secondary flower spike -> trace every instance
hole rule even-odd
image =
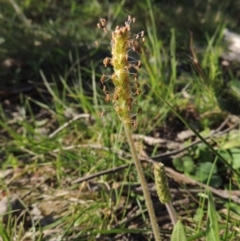
[[[154,172],[156,188],[158,196],[161,202],[161,203],[165,204],[171,202],[172,197],[171,196],[168,184],[168,181],[165,169],[163,164],[161,163],[158,163],[154,164]]]

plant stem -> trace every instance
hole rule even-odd
[[[165,204],[166,207],[170,217],[172,224],[175,225],[177,223],[178,219],[174,208],[171,202],[169,202]]]
[[[156,241],[161,241],[161,239],[159,229],[157,222],[156,216],[153,208],[153,204],[151,199],[150,194],[148,190],[147,183],[143,172],[142,167],[137,155],[136,149],[133,142],[132,137],[132,132],[130,128],[127,123],[123,123],[129,146],[132,154],[133,160],[137,170],[138,175],[142,188],[145,200],[149,215],[152,228],[155,240]]]

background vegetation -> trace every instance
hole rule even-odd
[[[25,0],[1,0],[0,5],[0,149],[1,181],[0,216],[0,236],[4,240],[152,240],[142,193],[133,166],[121,125],[110,104],[105,103],[100,77],[104,73],[111,73],[111,69],[104,69],[102,59],[110,55],[109,38],[95,27],[100,17],[107,18],[109,30],[123,23],[130,12],[137,19],[136,23],[132,27],[134,33],[144,30],[146,34],[146,41],[141,59],[143,64],[139,77],[142,93],[138,98],[138,104],[142,109],[142,115],[137,115],[138,126],[134,137],[149,185],[160,228],[166,240],[170,240],[172,225],[167,212],[156,196],[151,165],[148,160],[162,161],[166,166],[173,198],[173,204],[185,227],[189,240],[204,240],[207,223],[207,204],[206,191],[208,185],[213,193],[221,236],[221,240],[239,240],[239,223],[240,219],[239,198],[240,137],[238,125],[238,117],[230,116],[219,108],[215,96],[206,88],[197,72],[194,71],[189,63],[189,30],[193,33],[195,51],[205,73],[209,76],[234,85],[237,90],[239,78],[238,63],[226,59],[228,49],[223,40],[223,31],[225,27],[238,33],[240,21],[240,4],[238,0],[224,1],[176,1],[115,1],[47,0],[43,1]],[[172,107],[180,115],[215,148],[232,168],[228,167],[203,144],[173,112]],[[97,113],[106,112],[101,118]],[[171,103],[171,107],[161,100]],[[97,39],[99,47],[94,44]]]

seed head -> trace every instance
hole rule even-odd
[[[134,115],[139,114],[142,112],[142,108],[137,108],[135,114],[133,113],[133,109],[137,105],[136,101],[133,96],[140,95],[141,92],[137,73],[130,73],[129,69],[133,68],[137,69],[141,67],[141,60],[136,60],[129,62],[129,55],[130,51],[134,51],[141,54],[141,47],[137,39],[142,39],[144,35],[143,31],[136,35],[132,39],[131,28],[131,24],[135,22],[135,18],[129,16],[124,26],[116,26],[115,30],[111,34],[111,49],[112,57],[107,57],[102,61],[105,67],[112,65],[113,67],[113,73],[111,77],[112,82],[115,87],[114,93],[112,93],[106,90],[106,85],[103,86],[103,90],[105,94],[105,102],[112,102],[115,110],[121,120],[125,123],[132,125],[137,125],[135,120],[132,119]],[[107,23],[105,19],[100,19],[100,22],[97,24],[98,28],[103,29],[105,33],[107,30],[106,29]],[[103,74],[100,80],[103,85],[106,80],[106,76]]]

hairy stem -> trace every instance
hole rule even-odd
[[[174,208],[171,202],[169,202],[165,204],[166,207],[170,217],[172,224],[175,225],[177,223],[178,219]]]
[[[153,204],[150,195],[147,185],[147,184],[143,171],[141,164],[141,163],[138,158],[135,146],[134,145],[132,138],[132,132],[128,124],[124,123],[124,127],[126,135],[130,148],[134,163],[136,167],[138,175],[141,185],[142,189],[149,215],[152,228],[154,235],[156,241],[160,241],[161,239],[159,229],[157,222],[156,216],[153,208]]]

